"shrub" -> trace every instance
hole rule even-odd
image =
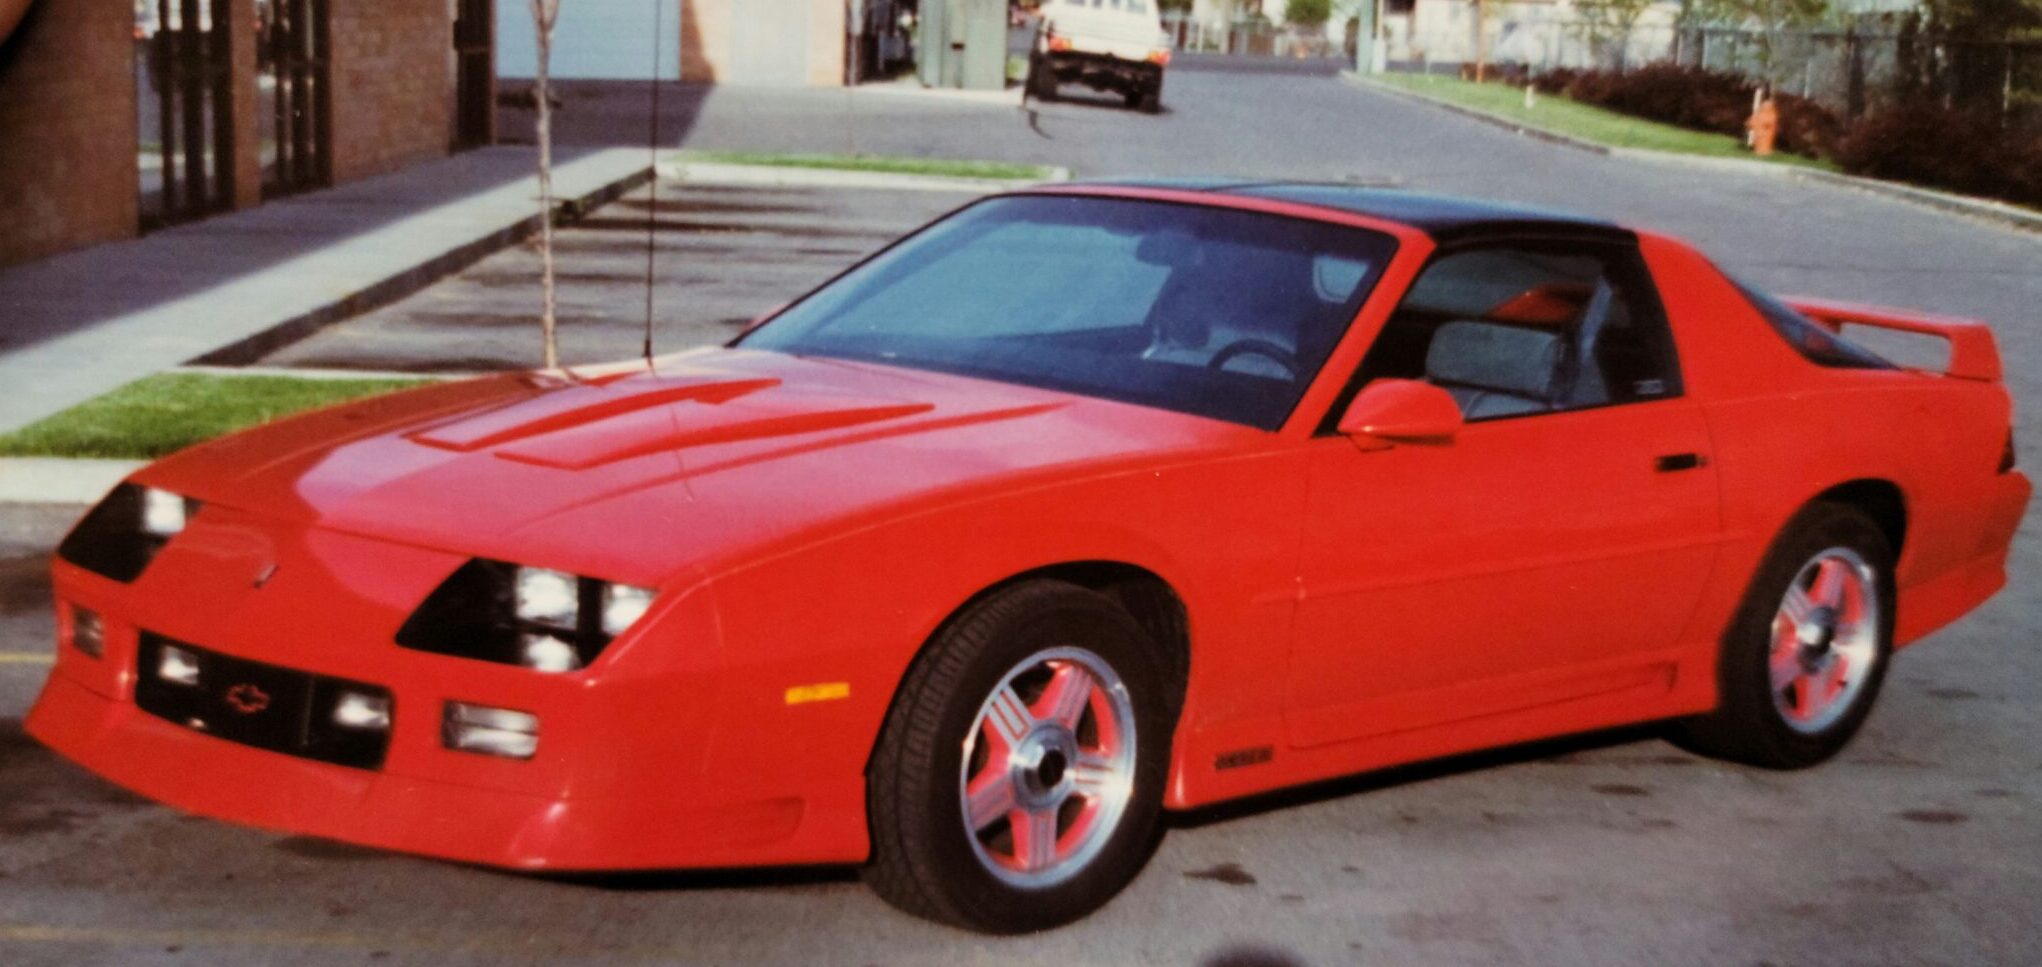
[[[1758,84],[1740,75],[1660,62],[1623,73],[1603,70],[1555,69],[1544,71],[1537,78],[1540,87],[1582,102],[1667,124],[1742,137]],[[1812,100],[1781,93],[1775,98],[1780,114],[1778,149],[1814,157],[1827,156],[1843,126],[1836,116]]]
[[[1933,100],[1918,99],[1891,106],[1858,123],[1838,143],[1835,159],[1849,173],[1992,197],[2027,205],[2042,206],[2042,138],[2003,126],[1995,113],[1948,108]]]

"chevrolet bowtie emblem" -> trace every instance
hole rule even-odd
[[[245,715],[252,715],[260,712],[269,707],[271,700],[270,696],[256,685],[247,683],[233,685],[225,695],[226,702],[236,711]]]

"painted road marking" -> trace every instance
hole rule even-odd
[[[48,665],[54,662],[55,658],[54,653],[40,652],[0,652],[0,665]]]

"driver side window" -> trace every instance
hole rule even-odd
[[[1671,338],[1648,274],[1633,252],[1618,247],[1552,243],[1454,249],[1438,257],[1422,272],[1365,357],[1355,386],[1380,378],[1424,379],[1449,391],[1469,422],[1677,397],[1681,391]]]

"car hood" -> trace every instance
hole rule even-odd
[[[887,366],[718,348],[578,374],[515,374],[441,385],[321,410],[200,445],[144,469],[136,481],[276,520],[481,556],[570,569],[599,577],[655,584],[684,569],[800,537],[829,522],[912,510],[940,495],[963,500],[1009,486],[1121,469],[1262,437],[1259,431],[1195,417],[1027,387]]]

